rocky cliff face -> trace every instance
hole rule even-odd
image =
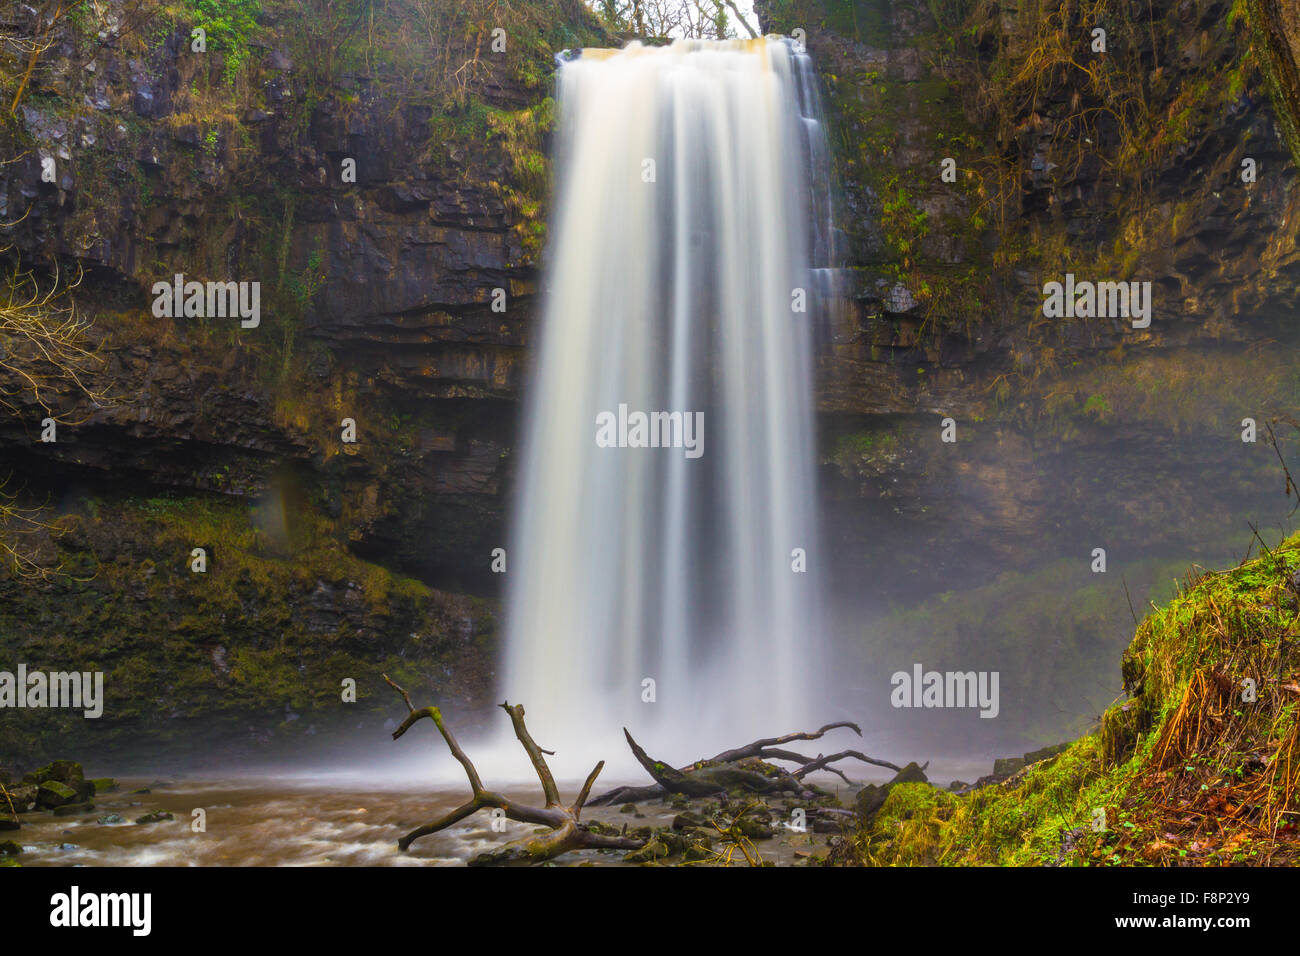
[[[838,316],[820,365],[831,560],[840,588],[871,622],[847,620],[877,646],[863,671],[888,673],[915,660],[990,658],[1031,679],[1009,720],[1026,734],[1068,724],[1053,714],[1101,710],[1117,682],[1114,664],[1132,625],[1116,580],[1116,614],[1094,614],[1098,576],[1087,573],[1092,548],[1106,548],[1112,573],[1138,581],[1141,604],[1161,557],[1219,562],[1244,553],[1251,523],[1277,523],[1288,509],[1272,448],[1241,441],[1246,417],[1262,423],[1300,408],[1293,323],[1300,269],[1295,172],[1270,97],[1251,4],[1221,2],[935,3],[772,0],[758,5],[768,30],[804,29],[826,85],[839,160],[852,302]],[[1146,329],[1119,318],[1045,316],[1043,288],[1069,273],[1082,280],[1151,282],[1153,315]],[[1064,589],[1078,594],[1077,609],[1024,621],[1025,609]],[[920,620],[877,617],[880,606],[921,601]],[[968,597],[964,612],[945,605],[954,590]],[[943,419],[954,422],[956,443],[942,442]]]
[[[339,680],[356,676],[373,715],[385,709],[378,673],[388,666],[468,707],[485,703],[491,686],[495,547],[501,547],[546,210],[551,55],[562,47],[612,43],[578,4],[534,0],[508,25],[506,53],[487,46],[493,24],[479,4],[421,3],[432,42],[413,51],[381,30],[369,54],[275,3],[196,54],[191,29],[210,20],[210,7],[127,2],[49,24],[49,13],[18,5],[3,16],[6,32],[48,41],[3,128],[0,204],[6,242],[48,287],[50,262],[84,271],[76,295],[101,348],[88,382],[114,399],[95,404],[71,385],[0,418],[0,441],[24,498],[68,514],[72,532],[38,547],[85,575],[42,582],[0,578],[4,651],[62,666],[90,647],[95,661],[133,676],[117,684],[122,719],[101,734],[107,746],[145,727],[155,738],[208,715],[246,743],[357,721],[337,707]],[[757,4],[766,30],[805,30],[825,84],[842,195],[850,294],[829,332],[818,375],[831,564],[841,590],[873,597],[947,590],[1101,545],[1134,556],[1219,538],[1243,515],[1278,497],[1272,449],[1240,442],[1241,418],[1265,419],[1300,403],[1289,321],[1297,302],[1296,177],[1269,99],[1244,0],[1088,0],[1055,6],[1002,1],[776,0]],[[1042,284],[1070,272],[1095,280],[1151,281],[1155,294],[1150,328],[1108,319],[1049,320],[1042,313]],[[261,283],[261,322],[155,317],[151,285],[175,276]],[[216,555],[199,596],[187,555],[205,544]],[[36,440],[49,413],[61,418],[57,443]],[[28,63],[10,57],[8,101]],[[940,419],[955,420],[958,444],[940,441]],[[1106,29],[1106,52],[1091,53],[1094,27]],[[357,442],[342,442],[343,419],[356,422]]]
[[[49,447],[33,449],[27,437],[39,410],[5,421],[4,439],[36,458],[23,469],[64,466],[186,491],[255,495],[273,463],[302,462],[320,478],[327,509],[344,519],[355,542],[418,569],[484,581],[486,546],[499,544],[500,458],[509,444],[536,275],[543,138],[551,111],[544,84],[528,89],[508,66],[487,61],[473,92],[449,107],[402,77],[345,73],[322,80],[289,55],[292,18],[287,10],[264,18],[263,43],[232,82],[228,54],[190,50],[190,29],[201,20],[155,14],[149,40],[105,42],[66,20],[54,29],[58,44],[42,58],[7,134],[16,155],[0,183],[11,243],[33,264],[58,256],[86,270],[80,297],[106,341],[101,381],[112,382],[121,399]],[[152,284],[180,273],[191,279],[261,282],[264,316],[259,328],[151,317]],[[344,416],[357,421],[360,440],[347,450],[337,440]],[[41,181],[45,159],[55,162],[56,181]],[[505,311],[490,308],[496,289],[504,290]],[[346,161],[355,162],[355,182],[344,181]]]
[[[127,2],[52,20],[52,9],[10,8],[3,30],[45,48],[24,82],[25,57],[5,64],[18,109],[4,123],[0,199],[6,242],[21,264],[17,293],[79,282],[74,295],[98,352],[83,364],[83,389],[64,378],[39,395],[21,387],[0,431],[19,500],[65,514],[70,533],[27,535],[22,546],[58,572],[47,579],[0,578],[2,647],[36,667],[102,666],[117,674],[96,740],[113,747],[143,728],[151,741],[195,730],[181,716],[210,717],[218,737],[255,743],[369,721],[391,709],[379,677],[385,661],[462,709],[487,706],[491,683],[493,608],[459,592],[494,593],[490,551],[503,545],[504,484],[535,287],[547,189],[546,138],[555,114],[548,87],[553,51],[601,36],[577,3],[533,3],[511,21],[508,51],[491,51],[486,4],[388,4],[389,27],[348,48],[292,4],[264,3],[255,21],[232,19],[247,3],[172,5]],[[159,317],[152,286],[178,274],[189,280],[260,283],[261,316],[253,328],[231,318]],[[81,722],[27,719],[18,750],[47,749]],[[340,709],[340,681],[357,680],[360,706]],[[190,551],[202,545],[211,562],[203,576],[189,571]],[[43,419],[59,420],[56,442],[40,442]],[[419,13],[424,34],[396,29]],[[207,49],[196,51],[192,31],[205,25]],[[344,442],[345,418],[355,424],[355,442]]]
[[[803,24],[828,88],[840,155],[854,302],[839,318],[821,368],[821,406],[835,421],[828,456],[847,480],[905,510],[925,501],[931,520],[947,520],[1007,550],[1040,547],[1044,529],[1147,541],[1167,533],[1166,516],[1210,507],[1214,493],[1238,486],[1268,454],[1241,457],[1239,420],[1295,407],[1294,350],[1274,351],[1269,343],[1290,340],[1300,271],[1295,232],[1300,192],[1268,96],[1242,3],[1079,3],[1040,8],[1008,1],[973,4],[775,2],[760,6],[769,28],[788,32]],[[1070,272],[1080,280],[1151,281],[1154,310],[1149,329],[1108,318],[1056,319],[1043,316],[1043,285]],[[1149,522],[1107,529],[1077,512],[1084,499],[1109,517],[1116,507],[1088,486],[1161,485]],[[954,456],[939,443],[939,419],[951,416],[974,447]],[[1139,470],[1159,471],[1145,479],[1133,474],[1136,448],[1143,448]],[[1106,30],[1104,53],[1090,51],[1097,28]],[[943,162],[951,158],[955,182],[943,181]],[[1108,459],[1130,475],[1127,480],[1107,469]],[[1249,160],[1254,180],[1241,178]]]

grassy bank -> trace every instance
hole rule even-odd
[[[1227,571],[1190,571],[1180,594],[1141,623],[1122,663],[1127,698],[1107,710],[1099,727],[1057,756],[1030,766],[1002,784],[959,796],[918,783],[896,785],[878,812],[860,823],[842,861],[866,865],[1292,865],[1300,856],[1296,832],[1300,775],[1300,664],[1293,645],[1300,626],[1300,535],[1294,535],[1276,548]]]

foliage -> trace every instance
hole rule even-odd
[[[242,59],[257,31],[257,18],[262,10],[261,0],[186,0],[192,10],[196,26],[202,27],[206,32],[211,48],[226,53],[228,57]]]
[[[1156,865],[1285,864],[1300,860],[1300,838],[1295,819],[1300,810],[1300,666],[1290,646],[1300,624],[1300,535],[1296,535],[1227,571],[1190,570],[1178,596],[1143,620],[1122,662],[1128,699],[1108,708],[1098,729],[1056,756],[1028,767],[1005,782],[958,799],[934,790],[900,795],[898,804],[859,829],[852,842],[853,859],[866,864]]]

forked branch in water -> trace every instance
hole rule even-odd
[[[391,736],[397,740],[415,723],[426,717],[434,722],[452,754],[465,770],[471,791],[471,799],[452,811],[409,832],[397,842],[403,852],[417,839],[444,829],[484,808],[500,809],[508,819],[550,827],[552,832],[531,835],[469,860],[471,866],[539,863],[575,849],[638,849],[644,840],[593,833],[580,823],[580,814],[605,761],[600,761],[589,774],[575,801],[569,806],[562,805],[557,785],[545,759],[546,752],[535,743],[525,724],[523,705],[500,704],[510,717],[516,735],[529,757],[538,776],[546,802],[543,808],[518,803],[497,792],[486,789],[474,765],[445,724],[438,707],[415,708],[408,693],[385,674],[383,679],[402,696],[410,712]]]

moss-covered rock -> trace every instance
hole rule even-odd
[[[45,766],[24,775],[23,783],[40,785],[48,781],[54,781],[69,786],[75,790],[81,787],[85,781],[84,772],[81,765],[75,761],[63,760],[57,760]]]
[[[77,790],[55,780],[45,780],[39,786],[35,804],[38,809],[52,809],[76,802],[78,795]]]
[[[139,825],[145,825],[174,820],[174,816],[169,812],[157,810],[145,814],[135,819],[135,823]]]
[[[22,784],[6,788],[5,797],[0,797],[0,810],[7,810],[10,803],[16,813],[23,813],[34,808],[40,785],[34,784]]]
[[[917,763],[911,762],[895,773],[892,779],[883,785],[866,784],[857,794],[855,800],[855,811],[860,825],[868,825],[887,801],[893,787],[900,784],[929,783],[926,775]]]

